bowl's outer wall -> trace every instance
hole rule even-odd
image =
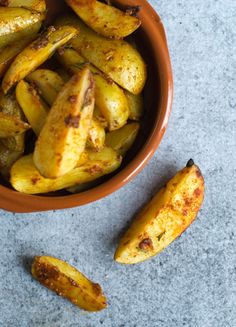
[[[171,65],[166,38],[164,28],[159,17],[152,7],[144,0],[135,1],[129,0],[117,0],[112,2],[118,6],[124,7],[131,6],[141,6],[139,16],[142,22],[142,28],[149,42],[152,46],[153,56],[158,68],[158,73],[160,77],[160,94],[159,105],[153,108],[156,112],[156,122],[151,134],[143,147],[132,161],[121,171],[109,180],[97,187],[85,192],[79,194],[53,197],[48,198],[43,196],[28,195],[20,193],[0,185],[0,208],[9,211],[23,213],[50,210],[69,208],[86,204],[98,200],[115,191],[124,185],[141,171],[154,154],[163,136],[166,129],[171,110],[173,94],[173,82]],[[49,16],[49,22],[60,14],[64,6],[63,1],[53,0],[49,0],[50,11],[54,14]]]

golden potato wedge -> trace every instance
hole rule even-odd
[[[202,204],[204,195],[204,180],[199,168],[190,160],[185,168],[178,173],[175,177],[171,179],[165,187],[152,199],[150,203],[146,205],[137,217],[122,239],[115,254],[115,260],[120,263],[129,264],[133,264],[141,262],[154,256],[165,248],[178,237],[182,234],[185,229],[193,222]]]
[[[11,7],[15,8],[20,7],[26,8],[32,10],[34,10],[40,12],[45,12],[46,10],[46,5],[45,0],[0,0],[0,6]]]
[[[45,101],[51,106],[52,106],[57,97],[59,92],[60,92],[64,85],[65,84],[63,80],[56,72],[46,69],[39,69],[29,74],[26,78],[26,80],[36,85],[40,92],[40,94]]]
[[[127,98],[129,107],[130,114],[129,115],[129,119],[132,120],[136,121],[140,121],[141,118],[143,114],[144,108],[143,98],[142,94],[136,95],[133,94],[127,91],[125,91],[125,94]]]
[[[66,0],[67,3],[74,11],[83,21],[87,25],[91,28],[96,32],[106,37],[120,39],[125,37],[131,34],[141,25],[141,21],[136,17],[130,15],[112,6],[103,3],[99,1],[95,1],[73,0]]]
[[[108,123],[106,119],[103,115],[99,109],[96,105],[96,92],[95,95],[95,103],[94,114],[94,118],[96,118],[100,123],[103,128],[106,129],[108,128]]]
[[[23,152],[19,151],[12,151],[8,148],[6,148],[0,141],[0,173],[4,178],[8,180],[10,175],[10,170],[13,164],[22,156]]]
[[[129,112],[128,103],[123,91],[117,85],[98,70],[93,65],[89,64],[88,67],[92,72],[94,77],[95,83],[95,102],[100,111],[107,121],[109,125],[109,129],[112,130],[118,129],[126,124],[127,120],[129,116]],[[87,61],[81,56],[73,49],[64,49],[58,57],[58,60],[66,67],[75,73],[79,71],[83,68]]]
[[[69,40],[79,32],[75,28],[68,26],[63,26],[58,28],[49,27],[46,33],[41,36],[27,47],[17,56],[4,77],[2,84],[3,91],[6,93],[19,81],[25,78],[28,74],[34,70],[48,59],[56,50],[58,48],[69,41]]]
[[[132,146],[134,143],[141,125],[138,123],[131,123],[122,127],[121,129],[107,133],[105,142],[107,146],[111,147],[121,155],[124,156]]]
[[[46,121],[48,113],[48,109],[47,107],[40,98],[36,91],[34,87],[23,80],[21,80],[18,84],[16,88],[16,94],[17,100],[33,130],[37,136],[39,135]]]
[[[22,33],[26,28],[28,34],[28,29],[36,23],[40,22],[44,19],[44,15],[37,12],[22,8],[10,8],[0,7],[0,48],[1,48],[22,38]]]
[[[63,261],[59,259],[53,257],[47,256],[39,256],[34,258],[31,270],[34,278],[39,281],[42,285],[55,292],[60,296],[64,297],[80,308],[87,311],[99,311],[106,308],[107,304],[106,299],[99,284],[96,284],[91,281],[75,268]]]
[[[88,137],[87,146],[92,148],[98,151],[98,150],[102,149],[105,143],[105,131],[103,127],[101,125],[99,121],[95,118],[93,118],[91,124],[91,128],[90,128]]]
[[[28,28],[20,32],[19,33],[20,40],[14,40],[14,42],[9,44],[0,51],[0,77],[2,77],[9,67],[14,59],[16,55],[17,55],[30,43],[34,40],[37,34],[41,27],[41,22],[39,22],[34,24]]]
[[[48,179],[43,177],[36,168],[34,164],[32,155],[25,156],[16,162],[11,169],[11,184],[17,191],[28,194],[36,194],[52,192],[93,181],[103,176],[111,173],[120,167],[122,158],[112,149],[105,146],[101,151],[97,152],[87,150],[89,158],[87,162],[74,169],[65,175],[56,179]]]
[[[79,37],[75,37],[71,42],[72,47],[79,53],[123,88],[134,94],[140,94],[146,82],[147,74],[145,62],[137,50],[128,43],[122,40],[111,40],[99,35],[86,26],[84,23],[75,17],[71,16],[66,16],[57,21],[59,25],[66,23],[78,28],[80,31]]]
[[[17,135],[23,133],[30,128],[30,125],[26,123],[20,119],[16,117],[7,115],[1,112],[0,113],[0,138],[6,138]]]
[[[68,83],[67,83],[59,94],[50,111],[46,122],[40,134],[35,147],[34,156],[34,161],[36,166],[42,175],[49,178],[54,178],[62,176],[74,168],[82,152],[84,151],[87,140],[93,114],[94,106],[94,82],[92,74],[88,68],[84,68],[80,73],[74,75]]]

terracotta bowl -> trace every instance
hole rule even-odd
[[[31,212],[48,210],[69,208],[84,205],[102,198],[122,187],[141,171],[154,154],[163,136],[166,129],[171,110],[173,91],[173,85],[171,64],[164,29],[161,20],[152,7],[144,0],[137,0],[135,4],[141,6],[139,16],[142,22],[142,27],[134,34],[134,38],[148,66],[149,77],[144,91],[145,115],[143,122],[142,130],[135,145],[126,158],[120,170],[111,176],[106,177],[99,186],[79,194],[72,195],[61,192],[57,194],[40,196],[26,195],[15,191],[9,187],[5,186],[0,186],[0,208],[14,212]],[[65,12],[63,1],[53,0],[49,1],[49,21]],[[117,0],[112,2],[117,6],[123,8],[135,5],[133,0]]]

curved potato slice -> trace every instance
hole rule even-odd
[[[40,90],[40,94],[45,101],[51,106],[53,104],[64,85],[65,84],[63,80],[56,72],[46,69],[39,69],[29,74],[26,78],[26,80],[33,83]]]
[[[130,120],[140,121],[141,118],[143,114],[144,108],[143,98],[142,94],[136,95],[133,94],[127,91],[125,91],[125,94],[128,102],[130,114],[129,117]]]
[[[30,43],[34,40],[37,34],[41,27],[41,22],[39,22],[35,24],[24,30],[19,32],[19,36],[20,40],[14,40],[14,42],[9,44],[0,51],[0,77],[2,77],[7,70],[14,59],[16,55],[17,55]]]
[[[106,142],[105,140],[106,145],[112,148],[116,151],[121,155],[124,156],[132,146],[134,143],[141,125],[138,123],[130,123],[118,130],[110,132],[106,134]]]
[[[23,111],[27,119],[36,135],[38,136],[46,121],[48,108],[46,106],[41,100],[35,89],[33,87],[23,80],[18,83],[18,84],[16,88],[16,94],[17,100]]]
[[[92,148],[98,151],[99,150],[103,148],[105,141],[105,131],[103,127],[101,125],[99,121],[95,118],[93,118],[91,124],[91,128],[90,128],[88,137],[87,146]]]
[[[78,74],[75,74],[62,90],[59,94],[50,111],[46,122],[40,134],[34,150],[34,161],[36,166],[44,177],[55,178],[65,174],[74,168],[82,152],[84,151],[93,114],[94,106],[94,81],[90,69],[86,68]]]
[[[28,9],[33,10],[40,12],[45,12],[46,10],[46,5],[45,0],[0,0],[0,6],[11,7],[15,8],[19,7],[23,7]]]
[[[52,192],[68,188],[77,185],[93,181],[103,176],[111,173],[120,167],[122,158],[113,149],[105,147],[99,152],[87,151],[89,157],[87,162],[74,169],[65,175],[56,179],[48,179],[43,177],[36,168],[34,164],[32,155],[25,156],[16,162],[11,169],[11,184],[17,191],[28,194],[36,194]]]
[[[7,115],[1,112],[0,113],[0,138],[6,138],[18,135],[19,134],[23,133],[30,128],[30,125],[24,122],[20,119],[16,117]]]
[[[199,168],[190,160],[187,165],[187,167],[182,170],[173,178],[167,184],[141,211],[120,242],[115,254],[115,260],[120,263],[129,264],[134,264],[148,259],[154,256],[165,248],[178,237],[182,234],[185,229],[193,222],[202,204],[204,195],[204,180]]]
[[[64,297],[80,308],[91,312],[95,311],[99,311],[106,308],[106,298],[103,294],[102,290],[99,284],[95,284],[87,278],[80,272],[78,270],[67,263],[59,259],[53,257],[47,256],[34,257],[34,261],[31,269],[33,277],[37,280],[43,285],[49,289],[55,292],[59,295]]]
[[[74,36],[79,32],[75,28],[68,26],[64,26],[57,28],[49,27],[46,33],[41,36],[19,54],[11,65],[4,78],[2,83],[2,87],[5,94],[20,80],[25,78],[28,74],[34,70],[47,60],[56,50],[58,48],[66,43]]]
[[[90,62],[107,75],[118,84],[125,89],[134,94],[140,94],[145,84],[147,76],[146,66],[143,59],[137,50],[128,43],[122,40],[111,40],[99,35],[86,26],[84,23],[77,18],[72,16],[66,16],[58,20],[58,24],[70,24],[80,30],[80,35],[71,40],[71,44],[73,48]]]
[[[128,103],[123,91],[112,81],[91,64],[87,64],[85,59],[81,56],[73,49],[64,49],[61,54],[57,56],[58,60],[67,68],[73,72],[77,72],[81,70],[86,63],[92,72],[94,77],[95,85],[95,101],[96,105],[105,118],[109,125],[109,129],[112,130],[118,129],[125,125],[129,116],[129,112]]]
[[[70,0],[66,0],[67,3],[84,22],[87,25],[91,28],[96,32],[106,37],[110,37],[118,39],[123,38],[131,34],[141,25],[141,21],[136,17],[130,15],[112,6],[102,3],[98,1]]]

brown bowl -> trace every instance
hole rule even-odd
[[[171,110],[173,94],[173,84],[171,64],[164,29],[160,18],[146,0],[137,0],[134,5],[142,6],[139,15],[142,22],[142,26],[134,35],[135,40],[148,66],[149,76],[144,92],[144,99],[146,111],[146,116],[144,119],[143,127],[135,146],[128,155],[119,171],[105,179],[99,186],[79,194],[72,195],[60,193],[52,196],[38,196],[19,193],[5,186],[0,186],[0,208],[14,212],[19,212],[23,213],[48,210],[69,208],[86,204],[102,198],[122,187],[141,171],[154,154],[163,136],[166,129]],[[62,1],[54,0],[49,0],[49,19],[60,15],[65,9]],[[117,0],[112,2],[117,6],[123,8],[133,5],[134,0]]]

